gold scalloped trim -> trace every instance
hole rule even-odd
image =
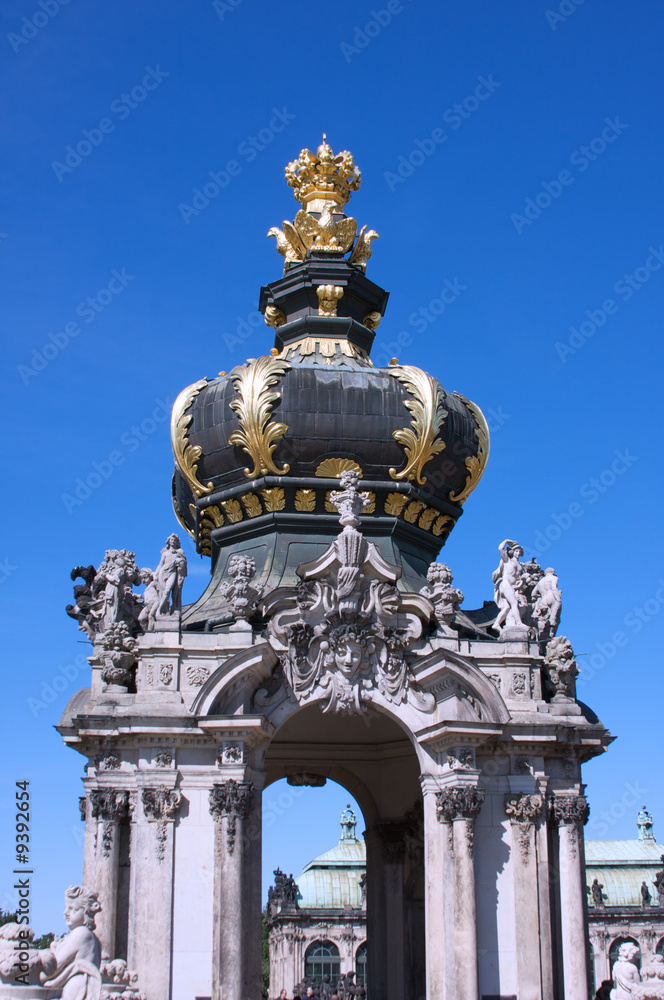
[[[180,391],[173,406],[171,418],[171,440],[176,466],[186,480],[195,497],[198,498],[212,491],[213,483],[202,484],[197,478],[198,462],[202,453],[202,447],[188,444],[188,433],[194,415],[186,413],[195,398],[206,385],[208,380],[204,378]]]
[[[341,340],[326,338],[306,337],[285,345],[278,357],[282,359],[287,359],[289,355],[298,351],[303,358],[318,352],[326,359],[331,359],[338,352],[347,357],[363,361],[373,368],[373,363],[365,350],[347,340]]]
[[[460,393],[453,393],[462,401],[471,414],[476,424],[476,433],[478,441],[478,448],[477,455],[467,457],[465,463],[468,474],[464,487],[459,493],[448,495],[451,501],[463,504],[479,483],[484,473],[488,461],[490,450],[490,434],[487,422],[480,408]]]
[[[229,404],[240,422],[240,429],[229,436],[229,442],[243,449],[253,462],[253,468],[246,467],[243,472],[248,479],[271,473],[281,475],[288,473],[290,467],[286,462],[281,469],[275,463],[272,456],[278,441],[289,428],[286,424],[271,420],[272,406],[281,399],[281,394],[270,389],[291,367],[289,363],[270,354],[256,359],[251,359],[244,365],[235,367],[230,374],[238,397]]]
[[[406,464],[402,470],[390,469],[390,476],[396,480],[416,480],[419,485],[423,485],[427,480],[422,471],[425,464],[445,448],[445,444],[438,435],[448,414],[442,407],[443,391],[438,381],[417,367],[394,365],[388,369],[389,374],[398,379],[414,397],[412,400],[404,400],[404,404],[412,416],[411,427],[393,432],[393,436],[404,448],[406,456]]]
[[[331,457],[323,460],[316,468],[314,475],[321,478],[339,478],[342,472],[349,471],[353,471],[358,473],[361,479],[364,473],[358,463],[348,458],[336,457]]]

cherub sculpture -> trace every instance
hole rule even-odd
[[[46,978],[43,974],[42,984],[51,989],[62,989],[62,1000],[99,1000],[102,980],[100,972],[101,956],[101,944],[94,932],[96,915],[101,909],[97,893],[81,886],[70,886],[65,893],[66,906],[64,917],[70,931],[65,937],[52,943],[50,950],[55,957],[57,963],[55,973]]]

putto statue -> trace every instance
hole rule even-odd
[[[55,957],[56,963],[55,973],[42,977],[42,984],[48,988],[62,989],[62,1000],[99,1000],[101,992],[101,944],[94,932],[96,915],[101,909],[97,893],[81,886],[71,886],[65,892],[66,908],[63,915],[70,930],[66,936],[52,943],[50,950]]]
[[[612,970],[614,985],[610,995],[611,1000],[634,1000],[636,993],[634,987],[641,983],[641,978],[637,967],[633,960],[639,952],[639,948],[633,944],[626,942],[619,947],[619,957]]]

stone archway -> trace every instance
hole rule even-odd
[[[415,1000],[423,995],[425,961],[423,812],[419,761],[411,740],[394,718],[384,712],[372,710],[365,715],[337,716],[323,713],[320,703],[313,703],[292,713],[275,732],[265,752],[264,763],[266,785],[284,777],[297,784],[316,784],[323,779],[333,780],[347,789],[355,798],[363,812],[366,825],[367,881],[366,913],[368,952],[368,981],[373,994],[389,1000]]]

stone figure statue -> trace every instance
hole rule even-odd
[[[139,571],[135,561],[134,552],[123,550],[106,550],[104,560],[97,571],[92,590],[101,597],[100,630],[105,631],[110,625],[124,620],[127,616],[132,617],[135,603],[132,587],[139,577]]]
[[[522,618],[519,596],[522,573],[522,566],[519,560],[523,553],[523,549],[516,541],[507,539],[499,545],[501,561],[499,565],[492,575],[494,586],[494,599],[500,610],[493,627],[498,630],[505,628],[514,627],[526,631],[527,627]]]
[[[595,907],[603,907],[604,903],[603,884],[600,883],[596,877],[591,885],[591,894]]]
[[[647,883],[644,879],[641,884],[640,890],[641,896],[641,903],[642,907],[646,908],[650,906],[651,900],[651,894]]]
[[[101,910],[97,894],[82,886],[70,886],[65,893],[66,906],[64,917],[70,931],[65,937],[52,943],[51,950],[57,962],[55,973],[42,978],[43,985],[49,988],[62,989],[62,1000],[99,1000],[101,992],[101,944],[94,932],[96,914]]]
[[[121,622],[125,623],[133,636],[139,631],[138,618],[142,605],[141,598],[133,593],[133,585],[140,582],[138,569],[133,552],[126,550],[106,550],[104,559],[96,570],[93,566],[77,566],[71,572],[71,580],[81,578],[85,583],[74,585],[75,604],[66,606],[66,613],[79,622],[79,627],[94,643],[112,626]]]
[[[612,971],[614,986],[610,994],[611,1000],[633,1000],[633,987],[641,982],[639,971],[633,961],[639,951],[637,946],[629,942],[624,942],[619,949],[619,957],[613,967]]]
[[[653,832],[653,818],[647,809],[645,805],[643,805],[637,816],[638,837],[639,841],[646,841],[655,842],[655,838]]]
[[[357,822],[355,814],[348,803],[341,815],[340,821],[342,829],[341,840],[355,840],[356,836],[355,832]]]
[[[535,601],[533,609],[533,616],[540,640],[547,640],[555,636],[560,621],[562,598],[558,585],[558,578],[553,568],[549,567],[544,570],[544,575],[537,581],[532,591],[532,597]]]
[[[654,884],[658,895],[659,905],[660,907],[664,908],[664,869],[655,874]],[[664,862],[664,854],[660,857],[663,864]]]
[[[182,585],[187,574],[187,561],[177,534],[171,534],[168,538],[165,546],[161,551],[161,558],[154,575],[154,580],[159,596],[157,615],[164,615],[175,614],[181,610]]]

